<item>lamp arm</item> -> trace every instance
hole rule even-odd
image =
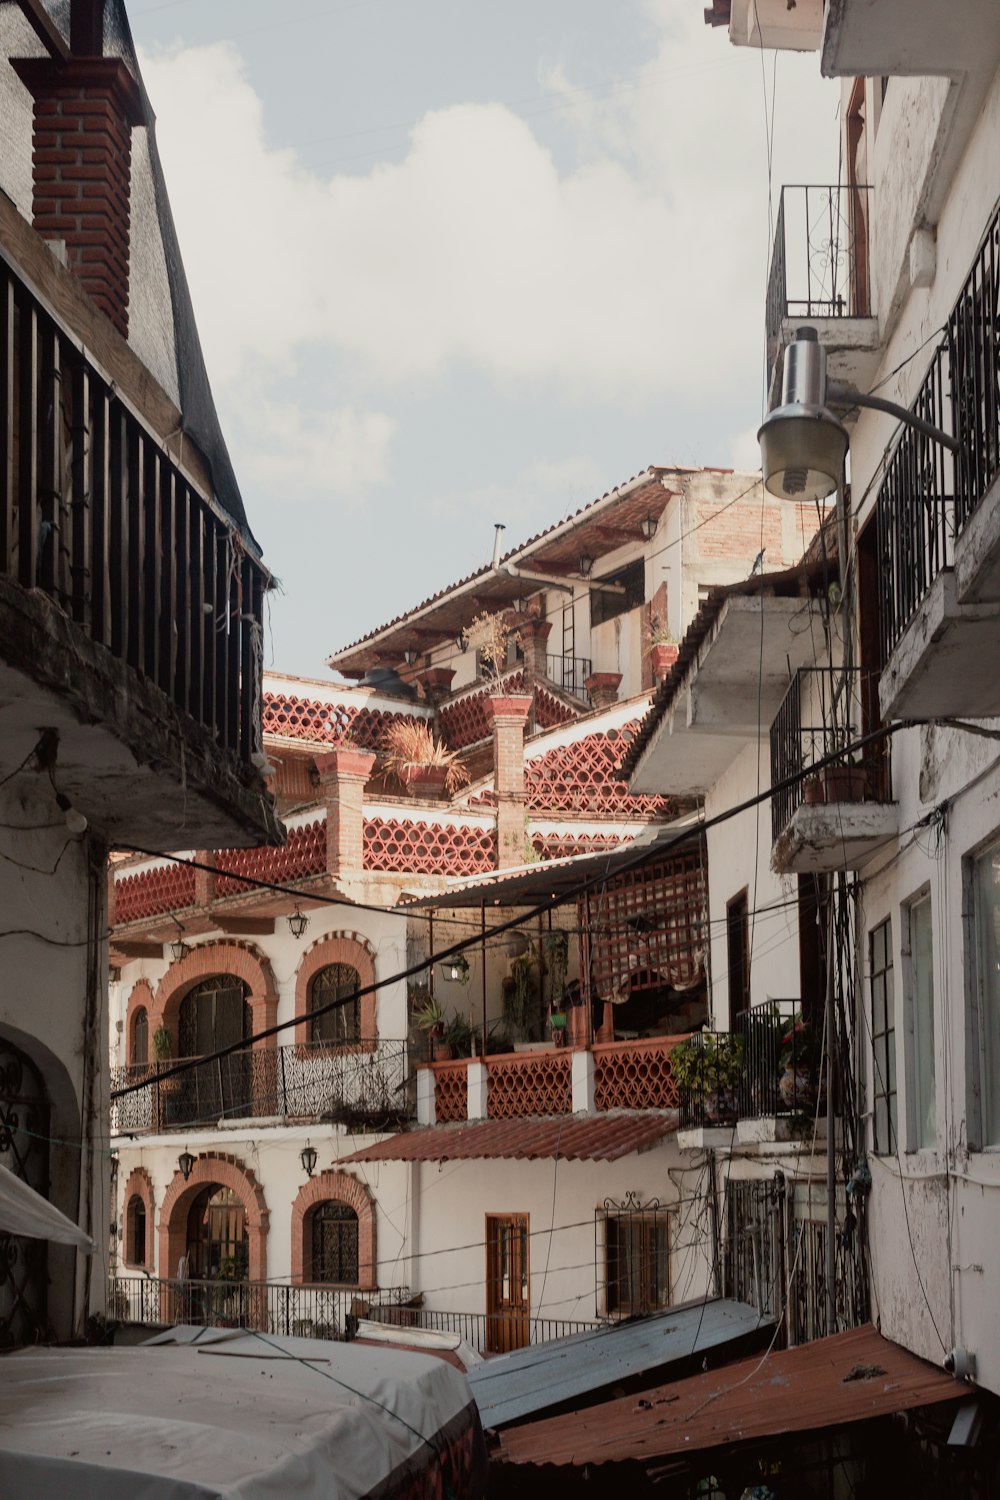
[[[827,384],[827,400],[830,406],[845,408],[856,406],[878,410],[889,414],[955,453],[959,451],[960,441],[921,418],[905,407],[893,401],[877,396],[860,392],[846,382],[829,380]]]

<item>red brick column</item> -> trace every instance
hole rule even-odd
[[[594,708],[607,708],[618,702],[618,691],[622,678],[622,673],[597,672],[590,675],[585,682],[585,686],[590,696]]]
[[[359,873],[363,869],[364,789],[375,762],[375,753],[344,747],[316,756],[315,762],[326,807],[327,849],[327,869],[332,876]]]
[[[12,64],[34,99],[33,163],[33,224],[45,239],[65,242],[69,266],[121,334],[127,337],[130,242],[131,129],[144,122],[138,86],[121,59],[80,57],[61,63],[42,58],[12,59]]]
[[[455,675],[455,670],[441,667],[425,668],[417,674],[417,680],[423,687],[426,700],[436,709],[450,694],[452,681]]]
[[[552,628],[551,622],[529,616],[517,623],[516,630],[521,640],[524,659],[524,669],[526,682],[533,682],[547,675],[547,641]]]
[[[497,869],[514,868],[525,863],[525,797],[523,745],[524,731],[533,700],[528,695],[490,696],[488,701],[493,720],[493,745],[495,788],[497,801]]]

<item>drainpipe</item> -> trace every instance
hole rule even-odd
[[[826,1019],[827,1144],[826,1148],[827,1196],[826,1272],[827,1286],[827,1337],[837,1332],[836,1300],[836,1246],[835,1242],[836,1200],[835,1105],[834,1099],[835,1069],[834,1017],[835,1013],[834,926],[833,882],[831,878],[828,894],[828,933]]]

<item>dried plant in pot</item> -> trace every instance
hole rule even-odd
[[[429,723],[415,720],[402,720],[390,727],[385,736],[386,751],[384,767],[395,775],[409,789],[419,794],[436,795],[443,791],[451,795],[469,782],[468,773],[458,760],[456,752],[448,748],[435,736]]]
[[[484,669],[483,677],[494,685],[499,684],[507,669],[510,644],[521,645],[520,635],[512,631],[504,612],[481,612],[474,618],[467,631],[469,645],[476,649],[479,661]]]

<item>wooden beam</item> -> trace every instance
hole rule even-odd
[[[234,916],[223,914],[214,914],[213,918],[218,928],[223,932],[235,935],[271,935],[275,929],[275,921],[274,917],[258,916]]]
[[[35,33],[53,59],[66,62],[70,55],[70,50],[59,29],[48,13],[42,0],[16,0],[17,4]]]
[[[163,958],[163,944],[149,941],[116,938],[112,936],[110,943],[111,948],[116,952],[126,958]]]
[[[71,0],[70,15],[70,42],[72,54],[77,57],[103,57],[103,40],[105,0]]]

